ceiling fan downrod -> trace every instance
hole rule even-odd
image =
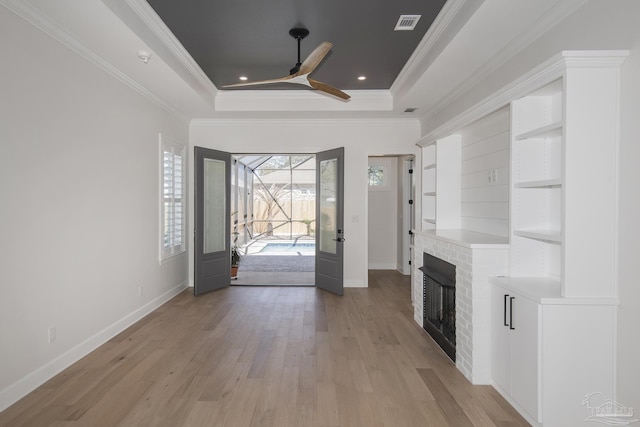
[[[309,30],[302,28],[294,28],[289,31],[290,36],[297,40],[298,46],[298,57],[296,65],[290,70],[290,76],[298,72],[301,66],[301,40],[302,40],[309,35]]]

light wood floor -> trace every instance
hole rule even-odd
[[[0,414],[0,426],[292,426],[407,427],[426,426],[524,426],[529,425],[489,386],[472,386],[412,319],[409,279],[391,271],[371,271],[368,289],[346,289],[343,298],[308,287],[232,287],[197,297],[186,291],[135,325],[125,331]]]

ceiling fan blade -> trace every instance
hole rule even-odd
[[[283,83],[291,83],[287,81],[293,78],[292,76],[286,76],[281,78],[265,80],[232,84],[222,86],[223,88],[240,87],[260,85],[268,84]]]
[[[318,90],[328,93],[342,99],[346,100],[350,99],[350,95],[349,95],[344,92],[325,83],[309,78],[308,79],[311,87]]]
[[[307,57],[300,67],[299,71],[295,74],[299,75],[308,74],[314,71],[314,70],[318,65],[321,62],[331,49],[333,45],[329,42],[323,42]]]

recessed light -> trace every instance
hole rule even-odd
[[[239,79],[239,80],[243,81],[247,81],[248,79],[248,77],[243,75],[244,76],[240,76]]]
[[[366,76],[362,75],[360,76],[358,76],[357,79],[361,81],[362,81],[366,80]]]

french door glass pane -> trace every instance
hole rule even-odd
[[[204,253],[211,253],[225,250],[226,237],[225,228],[225,217],[226,195],[225,190],[226,186],[225,161],[210,159],[204,159],[204,233]]]
[[[337,206],[337,159],[329,159],[320,162],[320,213],[319,224],[320,236],[319,234],[320,251],[335,254],[336,252],[336,243],[335,239],[337,235],[336,230]]]

